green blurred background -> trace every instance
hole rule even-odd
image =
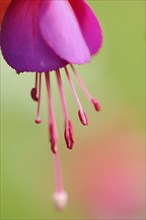
[[[72,94],[66,79],[65,74],[62,74],[65,91],[68,104],[69,113],[74,126],[75,146],[71,152],[66,149],[63,137],[63,128],[64,124],[55,77],[52,71],[52,78],[53,96],[56,119],[58,128],[60,156],[65,189],[69,195],[69,200],[68,207],[62,212],[58,212],[54,209],[51,196],[55,189],[53,164],[52,155],[48,142],[47,125],[47,101],[45,87],[45,83],[43,80],[43,91],[41,107],[42,124],[37,126],[34,122],[36,111],[36,104],[30,99],[30,91],[34,84],[34,75],[30,73],[16,75],[14,71],[9,67],[1,56],[1,219],[121,219],[144,219],[145,205],[144,197],[145,189],[144,183],[145,143],[144,127],[145,101],[145,35],[145,1],[132,1],[88,0],[89,4],[96,14],[102,27],[104,40],[103,47],[98,55],[93,58],[91,63],[83,66],[75,67],[92,95],[98,98],[102,107],[101,113],[96,113],[74,80],[80,99],[89,118],[89,126],[83,127],[79,122],[77,115],[77,108]]]

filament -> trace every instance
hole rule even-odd
[[[48,120],[49,120],[48,124],[48,128],[50,136],[51,148],[53,152],[53,153],[57,153],[57,147],[58,137],[56,125],[54,113],[53,104],[51,94],[50,80],[50,76],[48,72],[46,74],[45,72],[46,84],[47,89],[48,101],[48,107],[49,111]]]
[[[61,101],[63,109],[64,117],[66,121],[67,125],[68,123],[68,114],[66,102],[64,91],[61,77],[60,72],[60,70],[57,70],[56,73],[58,85],[60,95],[61,99]]]
[[[38,101],[37,114],[35,122],[39,124],[40,122],[41,124],[40,114],[40,110],[41,96],[41,91],[42,77],[40,72],[39,77],[39,79],[37,74],[36,76],[36,80],[35,84],[36,82],[36,87],[34,87],[37,88],[37,81],[38,81]],[[37,89],[36,89],[36,93],[37,91]]]
[[[66,67],[64,68],[69,82],[71,88],[73,93],[78,106],[79,112],[78,113],[80,120],[83,125],[87,125],[88,123],[88,119],[85,112],[84,111],[81,104],[79,99],[75,88],[71,78],[68,71]]]
[[[98,101],[94,98],[93,98],[82,81],[80,77],[76,71],[73,65],[71,63],[70,65],[77,80],[82,90],[87,98],[94,106],[96,111],[100,111],[100,105]]]

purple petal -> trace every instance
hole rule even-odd
[[[85,40],[87,44],[91,54],[95,54],[100,48],[102,44],[102,31],[99,23],[95,15],[84,0],[69,0],[70,3],[73,9],[76,16]]]
[[[19,72],[29,71],[42,72],[53,70],[57,69],[66,65],[68,62],[62,59],[54,53],[54,52],[43,39],[41,35],[40,36],[40,31],[38,25],[38,12],[40,5],[40,1],[22,0],[13,0],[7,12],[2,25],[1,36],[1,44],[2,52],[8,64]]]
[[[63,59],[67,60],[68,62],[73,63],[79,64],[87,62],[90,60],[90,53],[85,41],[83,37],[78,23],[71,6],[70,5],[68,1],[57,1],[51,0],[48,8],[48,1],[42,1],[40,8],[40,28],[42,35],[47,43],[57,55]]]

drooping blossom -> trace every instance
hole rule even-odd
[[[54,156],[54,160],[56,183],[56,191],[54,195],[55,205],[60,209],[64,208],[67,202],[67,194],[64,190],[61,178],[57,148],[58,140],[57,130],[55,120],[51,91],[51,84],[50,79],[52,72],[50,71],[55,71],[59,91],[61,100],[65,124],[65,128],[64,135],[67,147],[67,148],[72,149],[74,144],[73,129],[72,123],[69,117],[62,81],[60,69],[63,68],[76,101],[78,109],[78,115],[81,122],[84,126],[88,124],[88,119],[86,114],[82,107],[67,66],[70,65],[71,69],[79,84],[88,99],[94,106],[96,111],[100,111],[100,106],[98,101],[91,96],[75,69],[74,64],[83,64],[89,62],[92,56],[98,52],[102,44],[102,32],[98,21],[95,15],[84,0],[12,0],[4,16],[1,27],[1,34],[0,38],[2,54],[7,63],[18,73],[29,72],[35,72],[35,84],[31,91],[31,96],[33,100],[37,102],[37,113],[35,122],[38,124],[41,123],[40,113],[41,95],[41,87],[42,77],[44,74],[46,84],[48,99],[48,128],[52,152]],[[6,4],[2,0],[1,4]]]

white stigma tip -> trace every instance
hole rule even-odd
[[[64,191],[60,191],[62,192],[56,192],[53,194],[53,198],[55,205],[56,209],[58,210],[62,210],[66,207],[68,199],[68,196],[66,192]]]

